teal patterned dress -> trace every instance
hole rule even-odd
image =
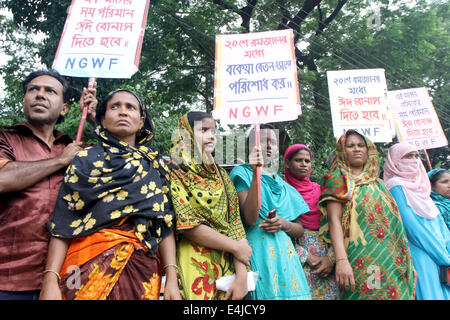
[[[276,174],[272,177],[264,173],[261,177],[261,190],[262,206],[256,224],[252,226],[244,224],[248,240],[253,250],[251,260],[252,271],[260,273],[253,296],[254,300],[307,300],[311,299],[308,283],[291,238],[282,230],[275,233],[268,233],[258,227],[264,220],[271,209],[275,208],[278,215],[290,221],[309,211],[309,207],[298,192]],[[231,171],[230,176],[238,192],[249,189],[252,181],[253,171],[248,164],[236,167]]]

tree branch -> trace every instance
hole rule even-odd
[[[284,4],[283,0],[279,0],[275,1],[277,2],[282,15],[281,20],[281,21],[279,24],[277,30],[286,29],[288,28],[287,22],[288,24],[290,14],[289,12],[283,4]]]
[[[240,9],[236,6],[227,1],[219,0],[213,0],[213,3],[218,5],[222,7],[227,10],[229,10],[239,15],[240,15]]]
[[[247,6],[243,7],[240,11],[240,15],[242,19],[242,23],[241,26],[248,32],[250,32],[250,22],[251,18],[254,8],[258,2],[258,0],[251,0],[247,1]]]
[[[324,30],[334,19],[340,11],[345,4],[346,4],[347,0],[339,0],[337,5],[331,14],[323,22],[322,18],[323,18],[319,5],[319,15],[320,13],[319,22],[319,26],[316,32],[316,35],[322,34]]]
[[[320,4],[321,0],[306,0],[303,6],[298,12],[288,25],[288,27],[292,29],[297,31],[298,34],[302,23],[315,7]]]
[[[233,4],[227,1],[221,0],[213,0],[213,4],[214,3],[221,6],[225,9],[230,10],[234,12],[240,16],[242,20],[241,26],[248,32],[250,32],[250,23],[254,8],[258,2],[258,0],[248,0],[246,6],[241,8],[240,9]]]

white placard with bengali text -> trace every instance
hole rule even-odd
[[[387,99],[387,90],[384,69],[354,69],[356,70],[327,71],[327,76],[334,136],[338,138],[345,132],[350,129],[354,129],[368,138],[373,142],[391,142],[394,134],[395,130]]]
[[[53,65],[53,69],[64,75],[78,77],[111,78],[130,78],[138,69],[139,61],[149,4],[149,0],[72,0]]]
[[[399,140],[404,143],[408,143],[420,149],[429,149],[447,146],[448,142],[444,133],[438,117],[427,90],[424,86],[420,88],[416,88],[397,90],[388,92],[388,96],[396,127]]]
[[[215,82],[214,93],[214,107],[213,116],[224,124],[252,124],[295,120],[301,113],[299,92],[298,87],[297,72],[292,29],[283,30],[243,34],[216,35],[216,42]]]

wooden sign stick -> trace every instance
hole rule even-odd
[[[86,120],[88,111],[88,107],[86,103],[83,107],[79,125],[76,137],[76,142],[80,142],[82,138],[83,133]],[[93,87],[95,81],[95,77],[90,77],[89,80],[88,87],[91,88]]]
[[[430,161],[427,151],[424,149],[423,149],[425,156],[429,169],[430,170],[432,170],[431,162]]]
[[[256,166],[256,170],[257,188],[257,207],[260,208],[261,208],[261,179],[262,167],[260,166]],[[254,125],[255,135],[255,143],[256,147],[260,147],[260,124],[256,124]]]

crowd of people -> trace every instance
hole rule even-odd
[[[164,300],[248,300],[390,300],[450,300],[450,287],[446,278],[450,264],[450,171],[436,168],[427,174],[416,149],[408,144],[398,143],[389,148],[381,180],[378,152],[374,143],[354,130],[349,130],[340,137],[329,160],[330,169],[319,184],[310,180],[314,156],[306,144],[293,144],[284,153],[284,179],[268,165],[277,157],[279,145],[274,127],[269,124],[261,125],[259,145],[254,130],[249,133],[249,163],[236,166],[229,173],[215,162],[216,124],[211,114],[199,111],[188,112],[178,120],[177,131],[173,136],[168,162],[150,143],[156,132],[149,110],[136,93],[121,89],[111,92],[98,104],[95,86],[83,89],[79,106],[88,105],[88,120],[94,128],[99,144],[91,145],[73,141],[67,134],[55,130],[55,125],[63,120],[69,109],[67,80],[54,71],[41,70],[30,73],[23,82],[25,121],[0,131],[0,300],[118,300],[159,299],[164,277]],[[229,280],[227,289],[219,288],[216,281],[225,278]],[[257,167],[262,169],[258,190]],[[254,290],[249,290],[250,279],[256,281]],[[258,191],[262,202],[258,207]]]

